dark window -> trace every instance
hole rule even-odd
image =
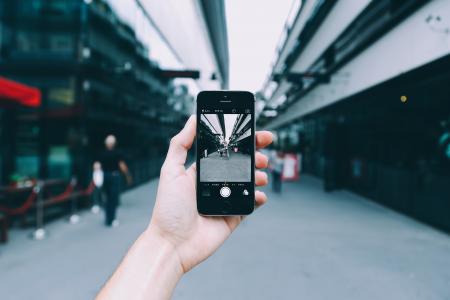
[[[18,16],[37,17],[44,15],[49,16],[70,16],[74,14],[82,1],[76,0],[16,0],[16,11]]]
[[[42,49],[42,34],[41,34],[37,32],[21,31],[17,31],[16,34],[16,47],[17,51],[22,52],[29,52],[38,51]]]
[[[72,35],[64,34],[53,34],[48,37],[49,39],[49,47],[52,52],[60,52],[65,53],[73,51],[74,47],[74,40]]]

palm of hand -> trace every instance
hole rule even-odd
[[[186,170],[181,168],[172,174],[162,174],[158,190],[158,195],[165,195],[163,200],[158,196],[153,215],[152,222],[162,234],[176,249],[181,261],[184,272],[186,272],[204,260],[214,252],[226,239],[241,221],[241,217],[237,216],[221,217],[205,217],[198,214],[196,206],[196,177],[195,165]]]

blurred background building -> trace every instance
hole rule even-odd
[[[117,136],[120,147],[126,154],[136,185],[157,175],[170,137],[180,128],[194,107],[194,97],[198,89],[218,89],[228,87],[228,51],[223,1],[179,1],[61,0],[0,0],[0,90],[10,91],[0,96],[0,184],[10,184],[29,178],[54,178],[67,179],[74,176],[86,184],[90,179],[91,163],[102,146],[105,136],[111,133]],[[33,102],[24,101],[30,92],[38,98]],[[13,85],[16,93],[11,93]]]
[[[322,177],[325,190],[348,189],[443,229],[450,230],[449,210],[450,156],[450,85],[450,0],[427,0],[332,1],[308,0],[288,19],[278,47],[271,74],[259,96],[259,126],[277,131],[277,146],[282,149],[302,153],[303,171]]]

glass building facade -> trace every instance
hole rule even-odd
[[[119,148],[126,152],[126,158],[137,183],[144,181],[158,173],[170,137],[178,131],[193,107],[193,93],[198,87],[198,83],[188,79],[180,82],[162,75],[163,68],[179,68],[196,67],[183,62],[183,56],[176,53],[176,49],[148,13],[141,1],[127,1],[127,9],[123,9],[123,2],[96,0],[89,1],[73,0],[1,0],[0,5],[0,75],[39,88],[42,93],[42,105],[36,109],[17,106],[0,108],[0,149],[2,156],[0,180],[4,185],[21,177],[38,178],[68,178],[75,176],[85,184],[89,181],[92,161],[102,147],[105,136],[112,133],[117,136]],[[212,81],[220,86],[222,81]],[[206,33],[203,38],[209,39]]]

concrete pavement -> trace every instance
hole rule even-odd
[[[249,217],[217,253],[182,279],[175,292],[174,299],[413,299],[450,299],[450,237],[427,226],[345,191],[326,194],[322,192],[320,183],[312,177],[302,177],[301,182],[285,184],[282,196],[272,195],[269,191],[270,202]],[[53,222],[47,227],[50,235],[47,240],[36,242],[28,239],[24,230],[12,230],[10,243],[0,247],[0,299],[88,299],[92,298],[117,265],[129,246],[146,225],[153,205],[157,182],[154,181],[125,194],[119,214],[122,224],[119,228],[111,229],[102,226],[102,216],[84,212],[80,224],[70,225],[64,220]]]

